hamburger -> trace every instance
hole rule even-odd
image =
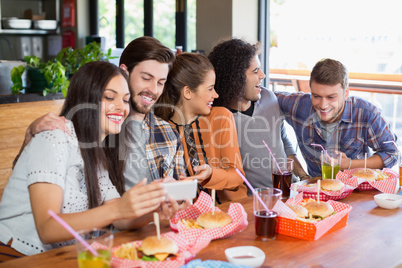
[[[345,185],[342,181],[334,179],[324,179],[326,180],[321,180],[321,188],[322,190],[333,191],[338,191],[342,189]]]
[[[221,211],[214,211],[214,214],[212,214],[212,211],[207,213],[202,214],[197,218],[196,223],[197,224],[205,229],[217,228],[225,226],[231,223],[232,222],[232,218],[226,213]]]
[[[130,243],[124,244],[113,253],[118,258],[134,260],[153,261],[163,261],[170,257],[176,257],[178,253],[179,249],[175,242],[165,237],[161,237],[158,240],[157,236],[149,236],[142,241],[141,246],[136,248],[134,243]]]
[[[157,236],[149,236],[143,240],[141,246],[138,250],[143,253],[142,254],[142,258],[144,261],[144,256],[147,257],[151,258],[153,257],[160,261],[164,261],[169,255],[174,255],[174,256],[178,253],[179,249],[176,243],[169,239],[165,237],[160,237],[160,239],[159,240]]]
[[[365,179],[368,181],[374,181],[378,179],[378,173],[371,169],[367,169],[368,168],[364,169],[360,169],[354,172],[353,175],[354,176]]]
[[[309,218],[313,218],[322,220],[331,215],[334,213],[334,210],[331,205],[325,202],[322,202],[313,201],[306,203],[304,207],[308,210],[309,216]]]
[[[295,212],[298,218],[300,218],[304,219],[308,217],[308,211],[304,206],[300,205],[287,204],[287,206]]]

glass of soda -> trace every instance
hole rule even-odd
[[[271,167],[273,184],[273,188],[277,188],[281,190],[282,192],[282,198],[286,199],[289,198],[290,194],[290,187],[292,182],[293,172],[293,160],[289,158],[278,158],[275,160],[271,161]]]
[[[96,228],[94,229],[79,231],[79,235],[92,247],[95,249],[99,256],[96,256],[77,240],[76,244],[78,253],[77,260],[78,258],[78,268],[107,268],[111,267],[111,251],[113,244],[113,240],[114,236],[111,230],[104,228]]]
[[[281,198],[282,192],[280,189],[272,188],[256,188],[256,194],[253,198],[253,207],[255,222],[255,233],[258,240],[266,241],[275,239],[277,234],[278,222],[277,213],[272,210],[278,200]],[[258,195],[264,204],[263,205],[256,195]]]
[[[321,153],[321,159],[322,175],[322,179],[336,179],[336,174],[340,171],[341,159],[341,152],[329,150],[325,152],[323,150]]]

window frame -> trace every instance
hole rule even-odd
[[[175,42],[176,46],[183,46],[183,51],[187,51],[187,0],[175,0],[176,6],[175,19],[176,21],[175,25],[176,29]],[[124,18],[125,14],[124,5],[124,0],[116,0],[116,48],[124,48],[124,41],[125,37],[124,30]],[[153,27],[154,26],[153,19],[153,8],[154,0],[144,0],[144,36],[154,36]],[[99,23],[98,4],[98,0],[89,0],[90,8],[89,16],[90,32],[91,35],[99,35]]]

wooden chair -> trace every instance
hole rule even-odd
[[[309,80],[306,80],[292,79],[292,84],[296,91],[297,92],[301,92],[310,93],[311,91],[309,83]]]

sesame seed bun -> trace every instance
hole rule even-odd
[[[353,175],[354,176],[365,179],[368,181],[373,181],[377,180],[378,176],[378,175],[374,170],[366,168],[367,169],[360,169],[354,172]]]
[[[345,185],[342,181],[334,179],[324,179],[326,180],[321,180],[321,188],[322,190],[333,191],[338,191],[342,189]]]
[[[160,241],[156,236],[149,236],[143,240],[141,244],[142,252],[146,255],[150,256],[155,254],[162,253],[177,254],[179,250],[179,249],[176,243],[164,237],[160,237]]]
[[[212,212],[210,212],[202,214],[197,218],[196,223],[202,227],[206,229],[217,228],[225,226],[232,222],[232,219],[228,214],[221,211],[215,211],[213,215]]]

